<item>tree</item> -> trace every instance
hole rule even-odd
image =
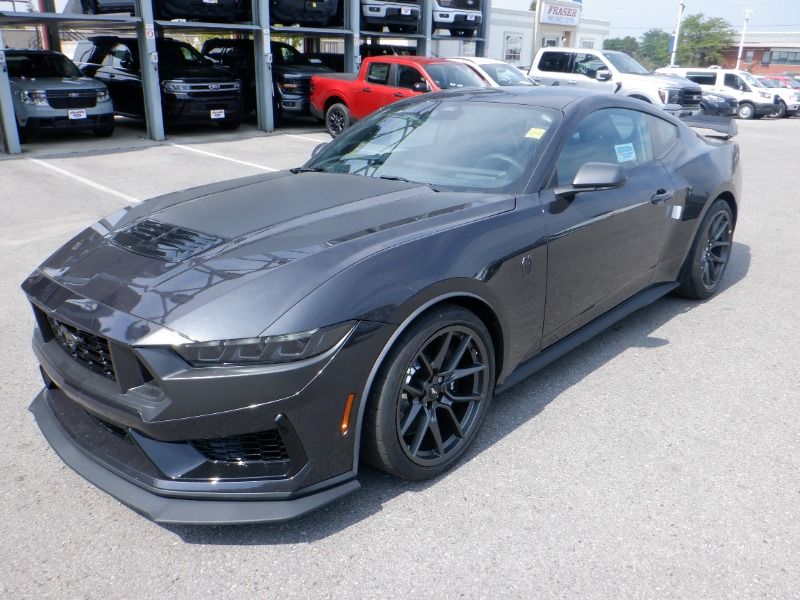
[[[705,19],[702,13],[687,16],[682,22],[676,62],[684,66],[706,66],[720,63],[724,53],[735,41],[735,33],[728,22],[724,19],[716,17]]]
[[[639,44],[637,40],[631,36],[627,36],[623,38],[610,38],[604,41],[603,47],[604,49],[621,51],[631,56],[635,56],[638,52]]]
[[[652,70],[668,65],[670,60],[669,44],[671,35],[663,30],[654,28],[649,30],[643,34],[640,42],[637,57],[643,65]]]

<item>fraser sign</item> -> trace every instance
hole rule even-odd
[[[541,2],[540,23],[553,24],[569,26],[578,26],[580,19],[580,6],[570,6],[559,4],[552,4],[548,2]]]

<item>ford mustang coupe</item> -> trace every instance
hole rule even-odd
[[[718,291],[729,259],[740,198],[739,150],[731,140],[702,136],[656,108],[622,97],[552,87],[464,90],[425,95],[388,106],[318,150],[302,168],[208,185],[155,198],[111,215],[76,236],[42,264],[23,284],[37,321],[33,342],[45,385],[30,407],[45,437],[64,461],[89,481],[147,517],[163,523],[225,523],[275,521],[296,517],[357,489],[360,462],[412,481],[434,477],[456,464],[478,432],[494,396],[617,321],[671,291],[702,300]]]

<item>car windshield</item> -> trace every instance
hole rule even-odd
[[[323,171],[379,178],[405,180],[429,185],[436,189],[522,193],[543,147],[561,114],[554,110],[535,106],[475,101],[465,102],[458,99],[422,99],[414,102],[392,105],[360,123],[333,141],[306,164],[306,168]]]
[[[616,69],[622,73],[629,74],[646,74],[650,72],[635,60],[629,56],[623,53],[615,51],[603,52],[603,56],[611,62]]]
[[[279,45],[273,44],[272,48],[273,58],[276,64],[290,66],[305,66],[311,64],[306,57],[291,46],[282,44]]]
[[[193,47],[186,43],[173,42],[158,44],[159,61],[169,65],[190,67],[193,66],[200,66],[209,64],[209,61],[205,58]]]
[[[764,87],[773,88],[779,88],[783,87],[783,86],[772,80],[763,79],[759,81]]]
[[[59,78],[66,77],[82,77],[81,73],[71,61],[62,55],[58,54],[32,53],[30,54],[6,54],[6,60],[10,77],[27,79],[53,77]]]
[[[499,63],[480,64],[480,66],[499,86],[514,86],[518,85],[527,86],[534,85],[532,81],[523,75],[523,73],[511,65]]]
[[[740,72],[739,74],[741,78],[749,84],[754,87],[761,87],[761,88],[765,87],[762,82],[757,79],[752,75],[746,72]]]
[[[467,66],[463,64],[452,62],[441,62],[424,65],[425,70],[440,89],[444,90],[451,89],[475,87],[486,87],[487,83],[485,82]]]

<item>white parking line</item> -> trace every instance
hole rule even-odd
[[[286,137],[289,137],[314,142],[318,144],[320,143],[324,143],[330,140],[324,140],[310,137],[292,134],[282,134]]]
[[[42,160],[28,157],[27,160],[42,167],[46,168],[83,184],[119,198],[131,203],[139,203],[139,199],[117,191],[95,182],[91,180],[50,164]]]
[[[280,170],[258,164],[232,158],[222,155],[210,152],[185,145],[172,143],[171,146],[188,151],[235,163],[271,172],[276,172]]]

